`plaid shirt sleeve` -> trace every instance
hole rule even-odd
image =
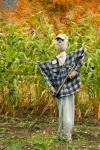
[[[80,70],[81,65],[82,66],[84,58],[84,54],[85,52],[84,48],[82,48],[78,50],[74,52],[74,55],[78,56],[77,57],[76,64],[77,64],[75,68],[75,71],[79,72]],[[77,60],[78,60],[78,61],[77,62]]]
[[[41,64],[39,64],[39,68],[41,72],[42,76],[43,75],[46,82],[52,91],[55,92],[55,88],[53,86],[51,81],[49,80],[51,79],[50,76],[50,70],[48,66],[49,66],[49,61],[47,61]]]

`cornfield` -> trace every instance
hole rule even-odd
[[[51,93],[48,87],[45,83],[40,73],[38,66],[38,64],[45,61],[50,59],[58,54],[58,53],[54,46],[53,41],[56,36],[53,25],[47,23],[43,17],[39,19],[32,15],[32,22],[37,25],[37,29],[30,33],[28,29],[18,28],[14,25],[3,22],[0,24],[1,28],[0,41],[1,48],[0,53],[0,112],[8,114],[12,114],[15,116],[19,108],[31,109],[33,113],[37,112],[39,113],[48,101],[52,101],[52,104],[50,106],[52,114],[56,114],[54,98],[51,95]],[[100,41],[98,33],[100,31],[96,25],[84,20],[83,20],[78,24],[74,22],[71,22],[71,29],[65,33],[69,36],[69,46],[66,52],[69,52],[84,46],[87,48],[87,52],[86,52],[84,64],[81,70],[82,72],[82,85],[80,91],[80,93],[76,94],[76,113],[78,117],[92,115],[99,119],[100,117],[100,58],[100,48],[99,50]],[[63,29],[62,32],[66,32]]]

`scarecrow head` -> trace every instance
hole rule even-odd
[[[62,52],[66,50],[68,46],[68,36],[65,35],[67,34],[58,34],[55,40],[55,45],[58,50],[60,50],[60,52]]]

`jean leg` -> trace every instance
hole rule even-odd
[[[64,99],[60,98],[58,100],[57,98],[57,103],[59,115],[58,124],[58,135],[60,135],[62,131],[63,125],[63,100]]]
[[[71,137],[73,128],[74,126],[74,95],[72,94],[73,95],[66,96],[63,101],[63,134],[68,137]]]

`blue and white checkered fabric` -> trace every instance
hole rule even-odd
[[[51,89],[52,90],[55,92],[59,87],[65,78],[72,67],[76,65],[75,70],[77,71],[77,75],[72,79],[67,80],[59,93],[59,96],[57,97],[61,97],[69,95],[73,93],[78,90],[81,84],[80,73],[80,68],[82,65],[84,56],[84,52],[85,52],[84,48],[80,48],[82,49],[76,50],[74,52],[67,54],[66,55],[66,59],[65,63],[61,66],[59,64],[57,57],[55,57],[51,60],[45,62],[41,64],[39,64],[39,69],[40,67],[41,72],[44,77],[45,80]]]

